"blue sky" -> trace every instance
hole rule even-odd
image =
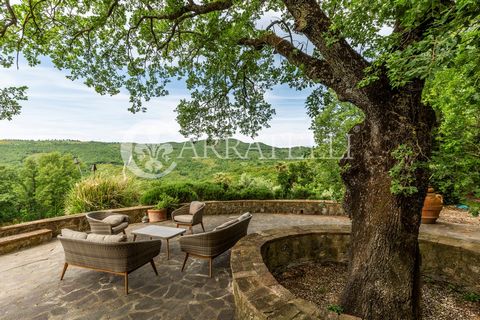
[[[131,114],[127,109],[129,106],[128,95],[123,93],[115,96],[102,96],[79,81],[74,82],[64,77],[67,73],[55,69],[48,62],[32,68],[20,62],[20,68],[0,69],[0,87],[27,85],[29,101],[23,102],[22,112],[11,121],[4,120],[0,121],[0,139],[70,139],[86,141],[144,142],[153,143],[169,141],[184,141],[185,139],[179,132],[179,126],[175,120],[176,114],[174,110],[180,99],[189,97],[189,92],[185,88],[183,82],[174,82],[169,85],[170,96],[154,99],[145,105],[149,108],[146,113]],[[277,114],[271,122],[271,127],[262,130],[254,140],[277,146],[313,145],[313,135],[309,129],[310,119],[305,112],[304,103],[308,92],[300,92],[284,87],[278,87],[267,94],[266,98],[275,108]],[[239,135],[235,137],[245,141],[251,141],[248,137]]]

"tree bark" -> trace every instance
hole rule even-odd
[[[416,155],[416,164],[424,162],[430,153],[432,143],[431,134],[435,121],[435,114],[431,108],[421,103],[423,81],[417,81],[398,91],[378,92],[378,100],[372,102],[372,106],[365,110],[366,118],[362,124],[352,129],[350,159],[345,158],[340,162],[343,169],[342,177],[347,189],[343,207],[352,219],[352,226],[348,281],[341,298],[341,304],[347,313],[367,319],[420,319],[420,258],[418,242],[418,234],[421,218],[421,210],[428,182],[428,174],[426,169],[421,167],[414,171],[414,178],[410,185],[417,188],[418,192],[411,195],[393,195],[390,189],[392,181],[389,171],[396,162],[391,153],[401,145],[409,145]]]

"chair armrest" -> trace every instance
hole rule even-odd
[[[193,215],[192,221],[192,225],[195,225],[200,223],[203,222],[203,215],[205,207],[205,205],[194,214]]]
[[[211,232],[204,233],[191,235],[186,235],[182,236],[179,240],[180,246],[182,251],[191,254],[209,257],[213,255],[212,247],[218,244],[217,237]]]
[[[226,251],[235,245],[236,242],[247,234],[248,227],[251,217],[250,217],[223,229],[192,235],[184,235],[179,239],[180,247],[183,252],[206,257],[215,257]]]
[[[189,214],[189,205],[185,205],[173,211],[171,214],[172,221],[174,221],[174,217],[177,215],[184,215]]]

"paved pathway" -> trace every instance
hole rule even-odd
[[[160,255],[155,260],[160,276],[155,276],[150,265],[146,265],[129,275],[129,295],[124,295],[122,277],[73,267],[68,269],[63,281],[58,281],[63,263],[63,250],[58,240],[11,254],[0,256],[0,319],[170,319],[233,319],[234,305],[231,290],[231,275],[229,265],[230,253],[226,252],[214,260],[213,279],[207,278],[208,266],[205,260],[190,259],[185,273],[180,271],[184,256],[181,252],[177,240],[173,239],[170,244],[171,248],[171,259],[167,261],[164,244]],[[255,214],[250,225],[249,232],[254,232],[275,227],[323,223],[348,223],[348,219],[341,217],[331,217]],[[205,216],[205,226],[208,231],[234,216]],[[129,226],[129,231],[142,226],[142,224]],[[160,225],[174,226],[169,222],[165,222]],[[200,226],[196,226],[194,231],[201,232]]]
[[[180,271],[184,256],[180,251],[177,239],[172,239],[171,244],[171,260],[167,261],[164,246],[161,253],[155,260],[160,276],[155,276],[150,265],[146,265],[131,274],[129,278],[130,295],[124,295],[122,277],[73,267],[68,269],[63,281],[59,281],[60,272],[63,265],[63,250],[59,241],[55,240],[45,244],[7,255],[0,256],[0,319],[169,319],[195,319],[199,320],[224,319],[233,319],[234,305],[231,289],[230,254],[226,252],[214,260],[214,278],[207,278],[208,266],[205,260],[190,259],[185,274]],[[249,233],[272,228],[314,224],[349,224],[348,219],[344,217],[268,214],[254,214],[250,225]],[[446,234],[480,242],[479,228],[440,224],[432,226],[422,226],[423,232],[438,234]],[[205,216],[205,226],[208,231],[233,216]],[[128,231],[143,226],[139,224],[130,226]],[[172,226],[171,222],[165,222],[160,225]],[[195,231],[200,233],[200,227],[196,226]]]

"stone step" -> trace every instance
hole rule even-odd
[[[38,245],[44,242],[48,241],[52,239],[52,230],[48,229],[41,229],[33,231],[19,234],[0,238],[0,255],[16,251],[20,249]]]

